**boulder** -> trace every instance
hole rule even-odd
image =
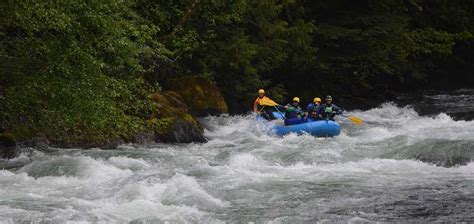
[[[179,94],[182,98],[187,107],[192,115],[199,116],[216,115],[224,113],[228,113],[228,108],[226,103],[220,91],[216,85],[210,81],[202,77],[196,76],[186,76],[179,78],[170,80],[165,84],[166,89],[172,90]]]
[[[163,142],[175,142],[180,143],[201,142],[205,142],[206,140],[203,134],[203,129],[193,116],[188,113],[188,109],[182,98],[178,93],[171,91],[166,91],[161,93],[154,93],[149,97],[157,104],[157,108],[153,113],[151,119],[147,121],[147,126],[156,133],[156,140]]]
[[[12,134],[4,132],[2,133],[0,133],[0,158],[5,159],[11,159],[19,155],[18,150],[16,146],[16,142],[15,139]]]

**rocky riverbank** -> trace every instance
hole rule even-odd
[[[196,76],[186,76],[177,79],[169,80],[164,87],[162,92],[150,93],[148,100],[154,103],[154,109],[148,119],[144,120],[144,130],[140,133],[131,138],[115,138],[111,139],[98,137],[90,141],[83,140],[88,138],[87,131],[83,132],[85,136],[72,136],[66,139],[63,136],[60,140],[50,136],[43,136],[41,131],[37,131],[37,136],[27,138],[17,137],[15,132],[10,131],[10,129],[2,129],[0,135],[0,158],[14,158],[18,153],[17,146],[39,148],[46,146],[65,148],[115,148],[119,145],[125,143],[144,143],[157,142],[176,143],[207,142],[203,134],[203,128],[196,118],[199,116],[216,115],[224,113],[228,113],[227,105],[220,91],[216,85],[210,81],[204,78]],[[17,130],[17,128],[11,128],[11,130]],[[103,136],[108,136],[105,132]]]

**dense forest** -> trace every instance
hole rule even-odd
[[[142,0],[72,1],[25,1],[3,0],[0,7],[0,125],[23,137],[34,136],[40,131],[45,135],[107,135],[104,137],[131,136],[146,128],[144,120],[148,118],[155,105],[147,99],[149,94],[163,89],[167,80],[187,75],[198,75],[215,82],[222,92],[232,113],[247,112],[258,88],[267,88],[272,97],[281,102],[294,95],[299,95],[306,101],[317,95],[332,94],[336,99],[375,99],[381,101],[394,96],[397,92],[418,88],[458,88],[473,85],[474,19],[474,2],[469,0],[219,0],[171,0],[149,1]]]

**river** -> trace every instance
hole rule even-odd
[[[194,223],[252,222],[257,223],[371,222],[456,222],[474,222],[474,126],[473,115],[474,90],[461,90],[445,93],[431,93],[415,97],[403,96],[395,103],[386,103],[377,108],[365,111],[351,111],[350,113],[365,120],[366,124],[357,126],[342,118],[338,120],[342,127],[342,135],[332,138],[316,138],[309,135],[277,137],[264,133],[252,116],[224,116],[204,118],[205,134],[209,141],[204,144],[179,144],[123,145],[117,150],[50,149],[41,151],[32,149],[12,161],[0,161],[0,166],[13,168],[0,170],[0,222],[11,223],[34,221],[48,223],[79,222],[159,223],[163,222]]]

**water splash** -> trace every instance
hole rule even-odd
[[[116,150],[51,149],[49,153],[34,152],[32,157],[24,155],[10,162],[22,164],[20,169],[0,170],[0,219],[9,222],[38,221],[49,222],[129,222],[133,223],[154,222],[204,222],[208,223],[231,222],[297,222],[340,221],[344,222],[387,221],[425,222],[430,221],[473,221],[474,207],[474,179],[473,168],[474,126],[472,121],[456,121],[444,113],[431,116],[420,116],[412,107],[399,107],[391,102],[369,111],[354,111],[350,113],[365,120],[366,124],[358,127],[340,117],[343,132],[336,138],[316,138],[309,135],[291,135],[280,137],[267,134],[265,128],[259,127],[252,115],[209,117],[202,119],[209,142],[202,144],[188,144],[124,145]]]

